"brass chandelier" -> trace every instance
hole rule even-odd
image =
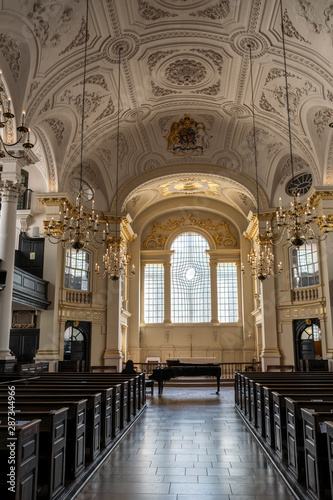
[[[21,124],[16,129],[19,135],[18,139],[14,142],[6,142],[3,136],[2,129],[9,125],[15,117],[11,109],[11,98],[6,99],[5,89],[1,79],[2,72],[0,69],[0,158],[5,158],[7,155],[13,158],[19,159],[27,156],[29,150],[33,148],[34,144],[30,140],[30,129],[26,125],[26,114],[24,110],[22,112]],[[20,152],[15,149],[15,153],[9,149],[15,146],[17,146],[21,143],[24,150]],[[7,102],[5,108],[5,100]]]
[[[120,81],[121,55],[122,47],[119,47],[118,70],[118,101],[117,105],[118,109],[117,120],[117,146],[116,155],[116,185],[115,208],[115,235],[111,236],[108,223],[106,226],[106,232],[103,232],[103,240],[106,241],[107,248],[103,256],[103,267],[102,271],[97,263],[95,265],[95,272],[102,278],[108,277],[113,281],[117,281],[121,278],[127,278],[132,279],[135,274],[135,267],[133,264],[129,274],[127,274],[127,270],[131,260],[131,255],[126,253],[126,246],[122,236],[118,232],[118,196],[119,174],[119,143],[120,121]]]
[[[266,234],[269,240],[273,244],[279,244],[282,240],[285,234],[287,234],[287,239],[294,247],[298,248],[303,245],[306,241],[315,239],[322,241],[327,237],[328,227],[325,215],[318,217],[315,208],[310,206],[310,199],[308,198],[306,203],[302,203],[296,188],[294,188],[292,192],[293,199],[288,208],[283,208],[281,198],[279,200],[279,207],[276,211],[276,225],[280,234],[276,239],[273,233],[272,228],[267,225]],[[291,185],[295,180],[292,141],[288,83],[285,42],[282,0],[280,0],[281,25],[285,83],[285,94],[288,125],[289,144],[291,172]],[[320,227],[322,232],[318,232]]]
[[[83,205],[83,143],[85,110],[85,96],[86,78],[88,34],[88,6],[89,0],[87,0],[86,5],[85,45],[84,54],[83,88],[82,97],[81,141],[80,154],[80,174],[79,191],[76,200],[75,206],[64,201],[59,213],[59,220],[51,219],[45,230],[45,234],[51,243],[60,243],[65,247],[71,247],[77,251],[85,247],[94,240],[99,227],[99,219],[94,208],[94,200],[92,200],[92,209],[88,210]]]
[[[256,134],[254,99],[253,81],[252,62],[252,49],[251,44],[248,45],[250,57],[250,76],[251,84],[252,106],[253,130],[253,145],[255,168],[256,189],[257,203],[257,213],[258,235],[256,239],[258,247],[259,248],[253,249],[253,247],[248,255],[247,260],[251,268],[251,272],[247,277],[245,274],[245,269],[242,263],[241,270],[246,279],[251,276],[258,279],[259,281],[263,281],[271,276],[275,277],[282,272],[281,262],[278,266],[278,273],[274,275],[274,255],[271,250],[269,240],[265,234],[260,234],[260,213],[259,194],[258,171],[257,153]]]

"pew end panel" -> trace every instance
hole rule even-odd
[[[327,429],[325,421],[333,417],[332,413],[328,412],[322,412],[318,413],[306,408],[301,409],[303,421],[304,449],[305,463],[306,486],[307,492],[314,500],[324,500],[330,497],[330,487],[328,457],[327,442]]]
[[[14,441],[15,455],[15,464],[14,491],[11,500],[35,500],[37,493],[38,454],[39,444],[39,430],[40,420],[36,419],[29,422],[17,422],[15,430],[16,441]],[[9,456],[8,449],[8,425],[0,423],[0,466],[2,471],[9,473],[9,468],[8,460]],[[0,490],[3,499],[8,498],[7,474],[1,474],[0,485]]]

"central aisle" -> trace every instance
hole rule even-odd
[[[155,389],[155,397],[147,396],[147,409],[139,421],[116,448],[77,497],[77,500],[263,500],[290,500],[295,498],[287,488],[234,409],[234,388],[222,388],[220,396],[215,395],[214,388],[179,388],[165,386],[162,398],[158,397]]]

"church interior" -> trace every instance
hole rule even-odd
[[[333,8],[329,0],[32,0],[0,0],[0,375],[45,368],[51,381],[54,372],[83,372],[120,373],[130,359],[139,373],[174,362],[218,365],[224,378],[233,377],[237,371],[272,372],[327,372],[328,378],[333,367]]]
[[[329,360],[333,355],[332,314],[332,231],[333,227],[332,158],[332,10],[324,0],[315,3],[296,0],[280,6],[280,2],[214,0],[94,1],[86,8],[85,0],[39,2],[3,0],[1,8],[1,48],[0,53],[2,117],[10,110],[14,117],[1,119],[1,201],[0,251],[2,284],[0,293],[1,363],[9,369],[11,360],[22,362],[48,362],[51,370],[57,370],[59,361],[81,359],[88,366],[111,365],[120,369],[127,359],[143,364],[149,357],[164,363],[169,358],[212,358],[221,363],[257,363],[264,371],[268,365],[292,365],[299,371],[304,359]],[[72,244],[78,194],[81,213],[79,245]],[[292,244],[294,233],[300,235],[302,246]],[[22,123],[29,133],[15,131]],[[95,216],[91,229],[86,221]]]

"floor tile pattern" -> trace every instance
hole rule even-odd
[[[234,408],[234,389],[229,387],[222,389],[219,396],[215,394],[214,388],[205,388],[171,387],[165,386],[162,398],[147,396],[147,409],[144,414],[97,471],[75,499],[80,500],[289,500],[295,499],[262,450],[244,424]]]

